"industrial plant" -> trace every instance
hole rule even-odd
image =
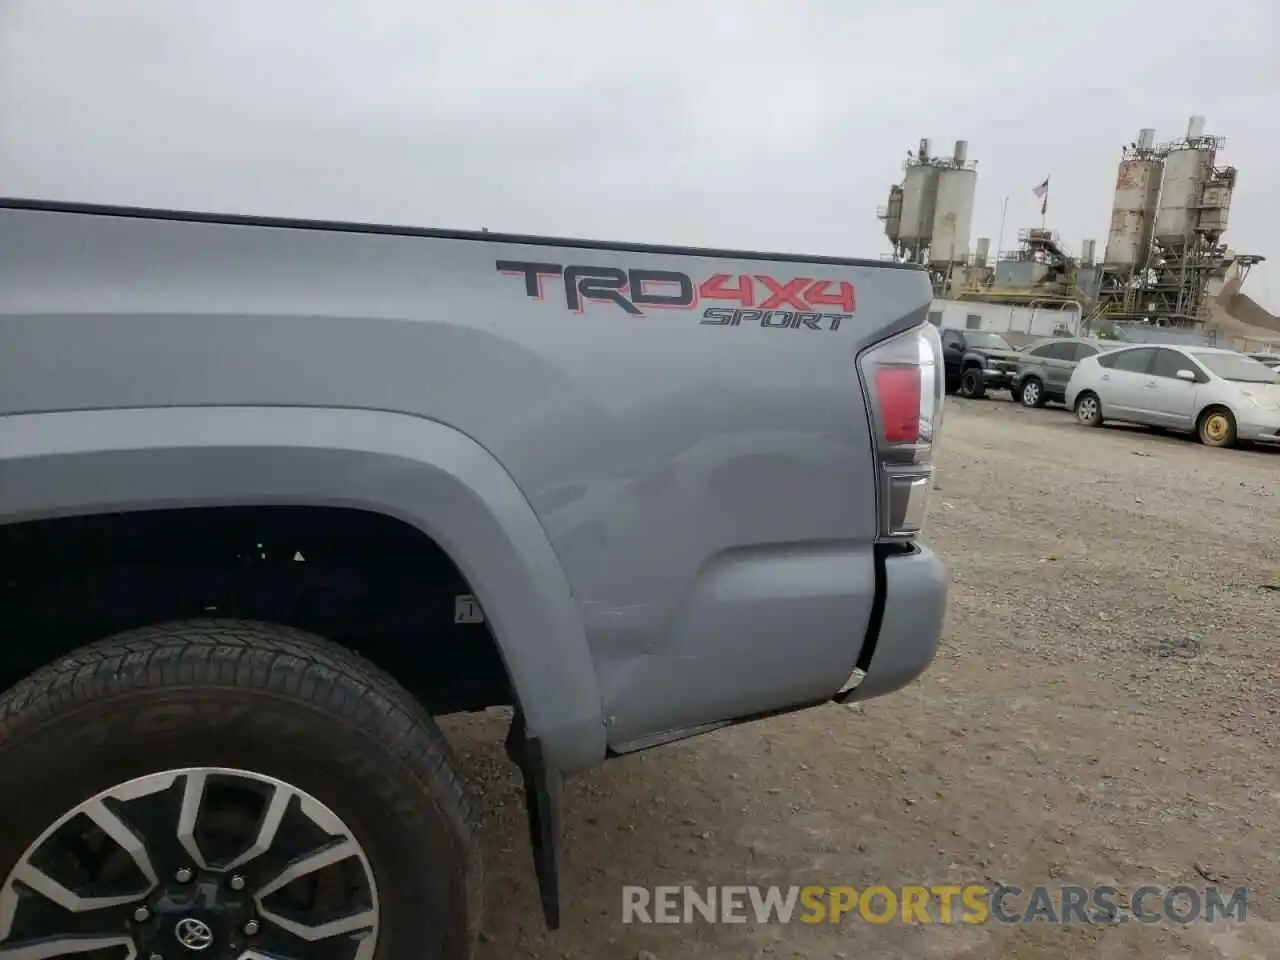
[[[1192,116],[1184,137],[1158,144],[1154,129],[1145,129],[1122,150],[1103,257],[1098,258],[1096,240],[1084,239],[1075,255],[1046,224],[1016,229],[1017,248],[993,251],[990,238],[979,237],[969,249],[978,172],[966,141],[957,141],[950,156],[935,156],[927,138],[907,155],[902,182],[890,187],[888,202],[878,210],[895,261],[918,263],[928,268],[935,294],[934,322],[1038,335],[1065,332],[1108,332],[1147,339],[1196,339],[1280,351],[1280,321],[1239,291],[1249,269],[1264,257],[1234,252],[1223,242],[1238,170],[1218,163],[1226,139],[1206,134],[1204,117]]]

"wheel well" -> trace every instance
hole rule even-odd
[[[1221,403],[1211,403],[1202,409],[1198,414],[1196,418],[1196,424],[1198,429],[1208,414],[1212,412],[1219,411],[1225,413],[1231,417],[1233,424],[1235,420],[1234,412],[1227,406]]]
[[[399,520],[369,512],[337,508],[289,507],[227,507],[131,512],[24,522],[0,527],[0,634],[6,641],[0,665],[0,690],[85,643],[126,630],[175,619],[217,616],[261,620],[308,630],[350,647],[383,668],[439,714],[515,702],[495,639],[485,623],[455,623],[455,605],[472,591],[450,556],[427,535]]]

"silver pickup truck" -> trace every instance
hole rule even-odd
[[[0,957],[281,958],[466,958],[479,930],[483,883],[471,804],[434,717],[451,712],[512,707],[508,752],[524,777],[535,870],[548,923],[558,923],[561,781],[607,759],[772,714],[883,695],[908,683],[930,664],[942,627],[948,580],[938,559],[920,541],[943,405],[943,363],[924,271],[881,262],[0,200],[0,742]]]

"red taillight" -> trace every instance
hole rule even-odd
[[[882,366],[875,369],[874,374],[875,381],[874,390],[881,417],[883,440],[888,443],[917,443],[920,431],[921,393],[921,371],[919,366]]]
[[[877,504],[880,517],[880,540],[908,540],[919,533],[926,514],[933,473],[933,454],[942,413],[943,387],[941,343],[937,330],[930,325],[924,324],[879,342],[862,353],[858,361],[866,393],[873,430],[873,451],[878,463]]]

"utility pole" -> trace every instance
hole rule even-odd
[[[999,233],[996,253],[994,258],[996,265],[999,262],[1001,250],[1003,249],[1003,241],[1005,232],[1007,209],[1009,201],[1009,196],[1004,196],[1002,203],[1002,208]]]

